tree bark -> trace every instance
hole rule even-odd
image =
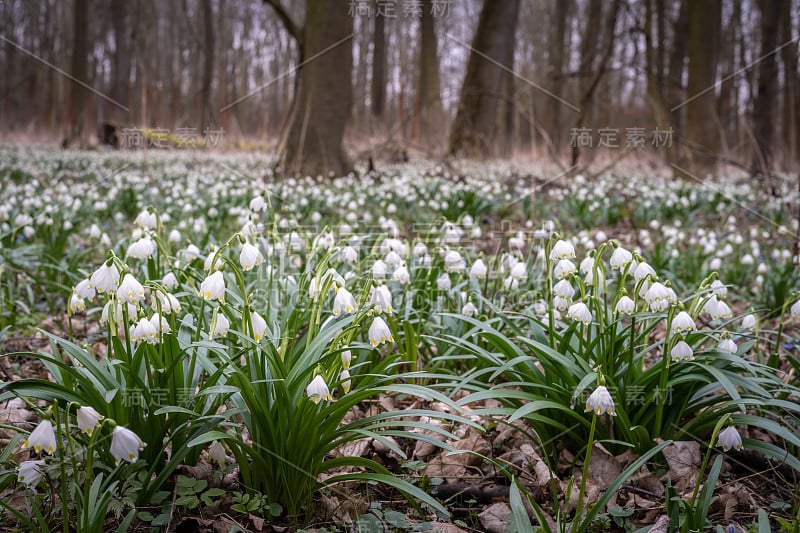
[[[504,69],[512,69],[515,44],[515,30],[519,12],[520,0],[503,0],[502,2],[486,0],[482,10],[476,34],[473,40],[465,77],[461,91],[456,119],[451,132],[448,151],[451,155],[469,157],[488,157],[496,154],[497,146],[495,141],[501,122],[497,119],[503,92]]]
[[[783,109],[783,118],[782,129],[787,158],[791,161],[797,161],[800,154],[798,143],[800,112],[800,99],[798,79],[798,62],[797,43],[788,46],[784,46],[781,51],[781,60],[784,72]],[[780,44],[789,42],[792,38],[792,30],[791,1],[780,2],[782,12],[780,16],[781,33]]]
[[[350,115],[352,95],[352,38],[353,20],[346,9],[330,9],[327,0],[306,0],[306,19],[303,27],[302,52],[307,61],[299,71],[299,85],[288,126],[284,136],[281,166],[286,173],[294,175],[327,175],[328,171],[340,176],[351,170],[351,165],[343,150],[343,136]]]
[[[564,85],[563,66],[565,52],[569,50],[565,45],[566,26],[569,8],[569,2],[565,0],[554,0],[554,20],[552,24],[548,46],[549,50],[549,64],[548,69],[549,91],[558,98],[562,98]],[[550,137],[554,148],[558,153],[562,144],[562,132],[560,115],[562,103],[555,98],[547,97],[543,123],[544,129]]]
[[[212,85],[214,73],[215,38],[214,19],[213,7],[210,0],[202,0],[202,6],[204,29],[203,52],[204,62],[201,89],[201,100],[202,110],[201,115],[200,134],[203,135],[207,128],[215,123],[212,105]]]
[[[441,97],[440,76],[436,34],[434,24],[434,19],[431,10],[433,4],[432,0],[425,0],[423,7],[423,14],[420,20],[420,28],[421,38],[419,72],[417,91],[415,103],[415,121],[418,126],[415,130],[416,137],[426,145],[434,149],[440,147],[445,137],[445,128],[446,120]]]
[[[113,65],[112,99],[121,104],[127,106],[130,92],[130,79],[131,59],[130,50],[131,36],[128,18],[128,2],[124,0],[113,0],[111,6],[115,45]],[[126,121],[131,120],[126,111],[111,103],[109,117],[113,121]]]
[[[772,53],[775,49],[777,44],[778,19],[780,12],[778,2],[771,0],[759,0],[758,4],[761,16],[761,40],[760,55],[763,59],[759,62],[758,73],[757,94],[753,111],[753,128],[756,145],[751,165],[753,174],[768,176],[771,160],[771,136],[774,125],[772,118],[773,102],[777,95],[777,89],[778,76],[776,54]]]
[[[88,66],[88,0],[75,0],[73,15],[73,42],[71,75],[76,79],[87,84]],[[70,129],[63,143],[66,147],[76,141],[84,144],[88,130],[86,116],[86,106],[87,96],[85,87],[74,81],[71,86],[70,96],[69,119]]]
[[[373,116],[379,123],[383,121],[385,110],[386,78],[386,69],[387,57],[385,41],[384,15],[378,14],[374,19],[374,32],[373,45],[372,68],[371,91],[371,108]]]

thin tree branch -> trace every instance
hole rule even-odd
[[[303,40],[302,37],[302,29],[292,18],[280,2],[280,0],[263,0],[264,3],[272,8],[288,32],[294,39],[298,45],[298,47],[302,49]]]

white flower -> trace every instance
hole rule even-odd
[[[162,316],[158,313],[154,313],[149,322],[154,329],[157,337],[163,334],[171,332],[171,328],[166,318]]]
[[[162,314],[180,313],[182,308],[180,302],[175,296],[169,293],[164,293],[160,291],[154,291],[151,296],[151,307],[157,309],[160,307]]]
[[[526,263],[522,262],[518,262],[510,271],[510,276],[518,280],[523,280],[527,279]]]
[[[414,256],[419,257],[426,255],[428,250],[427,246],[423,243],[419,242],[415,244],[412,252]]]
[[[741,264],[744,265],[752,265],[756,262],[755,261],[754,257],[750,254],[745,254],[741,259]]]
[[[96,292],[88,279],[84,279],[75,286],[74,291],[80,298],[85,299],[92,300],[95,298]]]
[[[713,294],[707,301],[703,308],[704,312],[710,315],[713,321],[720,318],[728,318],[732,316],[732,311],[726,302],[719,300],[716,294]]]
[[[321,375],[317,375],[307,387],[306,391],[309,398],[317,405],[322,400],[330,401],[332,398],[326,383]]]
[[[612,416],[616,416],[615,407],[613,399],[605,386],[598,386],[595,390],[589,397],[586,402],[585,412],[593,412],[600,416],[606,412]]]
[[[410,283],[410,273],[405,265],[400,265],[393,273],[392,278],[402,284],[406,284]]]
[[[563,311],[567,309],[571,303],[571,299],[565,298],[567,297],[556,296],[553,301],[554,306],[558,311]]]
[[[340,253],[341,259],[346,262],[351,264],[357,262],[358,258],[358,253],[354,247],[350,246],[346,246]]]
[[[137,304],[143,300],[145,296],[143,286],[129,273],[124,276],[124,277],[117,291],[117,297],[120,302],[127,302],[131,304]]]
[[[645,294],[644,299],[649,304],[651,311],[664,311],[670,306],[670,294],[666,287],[659,282],[654,282],[648,289]]]
[[[572,259],[576,257],[574,246],[570,242],[562,240],[558,240],[554,245],[551,251],[550,256],[550,260]]]
[[[579,270],[588,278],[590,278],[594,269],[595,258],[591,255],[587,255],[581,262],[579,265]]]
[[[109,266],[104,263],[90,276],[90,287],[94,288],[99,293],[116,291],[119,283],[120,275],[117,269],[113,264]]]
[[[379,314],[385,312],[388,314],[392,314],[392,294],[388,287],[384,285],[380,285],[373,288],[371,296],[371,303],[374,307],[374,311]]]
[[[309,284],[308,294],[310,299],[315,302],[319,297],[321,292],[321,282],[319,277],[315,275],[311,280]]]
[[[341,352],[341,357],[342,367],[345,369],[349,369],[351,364],[352,358],[352,354],[350,350],[345,350]]]
[[[451,281],[449,275],[444,271],[437,279],[436,283],[439,290],[445,291],[449,291],[451,288]]]
[[[453,250],[449,250],[446,254],[444,258],[444,264],[446,272],[461,272],[465,271],[466,267],[466,263],[464,259],[460,253]]]
[[[462,314],[468,317],[471,317],[475,315],[478,311],[475,305],[471,302],[467,302],[463,307],[461,311]]]
[[[792,317],[796,317],[800,316],[800,300],[797,300],[790,308],[790,313]]]
[[[91,436],[95,428],[100,427],[100,421],[105,417],[100,414],[93,408],[89,406],[82,406],[77,411],[76,415],[78,428],[83,431],[88,435]]]
[[[724,283],[719,280],[713,280],[710,286],[714,294],[720,298],[726,298],[728,290]]]
[[[201,284],[199,291],[199,293],[205,300],[218,299],[220,302],[224,302],[225,298],[225,282],[223,274],[221,271],[216,271],[208,276]]]
[[[42,476],[42,468],[45,463],[45,460],[28,460],[22,462],[18,467],[18,481],[23,483],[29,487],[34,487],[38,484]]]
[[[227,457],[224,447],[218,441],[214,441],[210,446],[208,452],[209,460],[212,462],[216,462],[220,467],[224,467]]]
[[[339,287],[337,290],[333,305],[333,315],[338,318],[342,311],[349,314],[354,312],[356,308],[356,302],[354,296],[344,287]]]
[[[69,300],[68,304],[68,308],[69,314],[76,314],[74,313],[85,311],[86,307],[85,302],[76,292],[73,292]]]
[[[110,447],[110,451],[118,465],[122,459],[134,464],[138,459],[139,453],[146,445],[134,432],[126,428],[117,425],[113,430],[112,435],[112,441]]]
[[[722,447],[724,452],[732,448],[739,450],[743,448],[742,438],[734,426],[729,426],[718,434],[718,445]]]
[[[755,314],[748,314],[743,318],[742,323],[742,327],[749,330],[753,331],[757,329],[757,320]]]
[[[385,255],[384,262],[393,269],[400,265],[403,261],[399,254],[393,250],[391,250]]]
[[[731,354],[736,354],[738,349],[736,344],[731,338],[726,338],[720,342],[718,348],[721,352],[725,352]]]
[[[587,305],[581,301],[570,306],[567,312],[566,316],[571,319],[582,322],[587,325],[591,322],[593,318],[591,313]]]
[[[684,360],[691,360],[694,356],[692,347],[688,344],[685,341],[681,340],[673,347],[670,353],[673,361],[678,362]]]
[[[267,204],[263,196],[259,195],[251,199],[249,206],[250,210],[254,212],[262,212],[267,210]]]
[[[22,445],[22,449],[32,448],[38,453],[43,451],[52,455],[56,447],[56,439],[53,427],[49,420],[44,420],[32,431]]]
[[[211,340],[217,337],[224,337],[228,333],[230,326],[230,322],[223,313],[217,313],[211,328],[210,339]]]
[[[386,263],[379,259],[373,264],[372,270],[372,274],[373,278],[378,279],[385,279],[387,271]]]
[[[267,325],[265,320],[257,312],[253,311],[250,315],[250,319],[253,331],[254,339],[258,343],[265,334],[267,329]]]
[[[136,225],[144,229],[154,229],[157,224],[157,218],[155,214],[151,213],[147,210],[144,210],[138,214],[134,221]]]
[[[487,274],[488,270],[487,266],[483,260],[479,258],[473,264],[470,270],[470,276],[481,279],[485,278]]]
[[[347,369],[343,369],[340,374],[340,379],[342,388],[345,394],[349,392],[351,388],[351,384],[350,375],[349,371]]]
[[[130,336],[132,341],[137,342],[146,342],[150,344],[155,344],[158,342],[158,338],[156,330],[148,319],[142,317],[136,325],[130,325]]]
[[[161,282],[166,288],[171,289],[178,287],[178,282],[177,278],[173,272],[168,272],[163,278]]]
[[[576,267],[569,259],[563,259],[558,261],[554,268],[553,273],[555,277],[559,280],[576,271]]]
[[[615,311],[621,315],[629,315],[633,313],[635,309],[635,303],[632,299],[625,295],[623,295],[618,301],[615,307]]]
[[[575,290],[567,280],[563,279],[554,285],[553,290],[553,294],[556,296],[561,297],[568,300],[572,298],[575,292]]]
[[[264,258],[259,249],[248,242],[245,242],[242,246],[240,253],[240,263],[244,271],[248,271],[264,262]]]
[[[368,332],[368,336],[371,344],[374,347],[385,343],[394,341],[391,331],[388,326],[382,318],[377,315],[373,320]]]
[[[655,270],[647,263],[643,261],[637,265],[634,271],[634,280],[638,283],[644,278],[648,276],[656,276]]]
[[[685,311],[681,311],[672,319],[671,329],[673,333],[678,333],[692,331],[696,329],[696,326],[694,321],[689,314]]]
[[[181,233],[176,229],[172,229],[168,235],[168,242],[172,243],[173,244],[180,244],[180,243],[182,239]]]
[[[609,262],[611,267],[614,269],[623,270],[632,260],[632,253],[624,248],[618,247],[613,252]]]
[[[154,254],[157,249],[157,244],[148,236],[144,236],[131,244],[128,248],[126,254],[127,256],[139,259],[150,258]]]

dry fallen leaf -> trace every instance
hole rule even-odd
[[[666,478],[670,480],[678,493],[681,494],[691,487],[694,487],[698,477],[701,460],[699,443],[695,441],[676,441],[665,448],[662,452],[668,462],[669,468]]]
[[[509,517],[511,513],[511,509],[509,504],[504,502],[499,502],[489,506],[480,513],[478,517],[485,531],[489,533],[506,533],[510,524]]]

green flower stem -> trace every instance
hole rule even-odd
[[[68,497],[68,486],[65,462],[64,457],[65,451],[63,447],[64,432],[60,422],[60,411],[58,407],[57,401],[54,401],[52,410],[53,412],[56,437],[56,448],[55,453],[59,455],[59,469],[60,473],[59,486],[61,494],[62,522],[62,528],[64,533],[69,533],[70,511]]]
[[[593,411],[592,419],[585,458],[583,468],[581,482],[576,509],[576,516],[573,522],[572,532],[576,531],[579,523],[578,517],[582,510],[583,501],[585,493],[585,489],[587,480],[590,461],[593,445],[594,436],[595,432],[598,415]]]
[[[715,443],[716,443],[718,435],[724,425],[727,424],[731,417],[731,414],[724,414],[714,427],[711,439],[704,458],[703,462],[699,471],[693,492],[688,504],[688,509],[694,509],[695,503],[699,492],[703,474],[705,471],[709,461]],[[682,531],[687,531],[690,524],[690,520],[687,520],[683,527]]]
[[[662,365],[659,380],[659,389],[655,393],[663,395],[668,381],[671,358],[669,351],[672,343],[671,326],[676,307],[672,306],[668,312],[666,330],[666,336],[663,343],[664,348],[662,356]],[[664,405],[656,405],[656,412],[655,435],[661,435],[663,420]],[[654,400],[658,400],[658,398],[654,396]]]

